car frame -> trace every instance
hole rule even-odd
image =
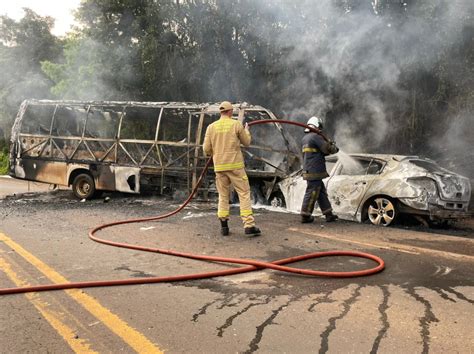
[[[427,221],[444,222],[469,217],[468,209],[471,195],[471,187],[469,179],[439,166],[432,160],[415,156],[409,156],[385,154],[339,154],[327,157],[327,167],[330,172],[330,176],[324,180],[334,212],[343,219],[363,222],[367,220],[376,225],[389,226],[402,214],[409,214]],[[285,197],[288,207],[297,211],[302,200],[294,195],[302,195],[306,186],[299,171],[280,183],[280,187]]]

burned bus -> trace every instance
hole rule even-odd
[[[104,191],[117,191],[137,194],[146,189],[154,189],[162,193],[184,190],[190,191],[194,187],[206,161],[202,148],[205,131],[208,125],[219,118],[218,104],[175,102],[128,102],[27,100],[22,103],[12,129],[9,174],[16,178],[72,187],[73,192],[78,199],[90,199]],[[283,204],[278,182],[300,167],[300,154],[290,146],[291,138],[286,135],[279,123],[252,126],[252,144],[244,150],[247,171],[254,200],[263,203]],[[262,107],[237,102],[234,106],[234,117],[243,123],[265,119],[277,119],[272,112]],[[215,193],[214,174],[210,169],[200,189],[200,197],[209,198]]]

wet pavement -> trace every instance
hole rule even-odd
[[[474,234],[473,221],[469,220],[447,229],[434,229],[408,225],[386,228],[344,221],[328,224],[318,218],[314,224],[299,224],[298,216],[281,211],[256,209],[256,219],[264,234],[256,239],[243,236],[237,208],[232,208],[231,235],[225,238],[218,234],[214,203],[194,202],[178,215],[162,221],[122,226],[99,233],[101,237],[143,245],[203,254],[264,260],[274,260],[311,252],[331,250],[355,250],[374,254],[386,260],[386,270],[370,277],[342,279],[309,277],[264,270],[226,277],[175,283],[75,290],[0,297],[0,352],[75,352],[79,351],[114,352],[196,352],[217,353],[228,352],[257,353],[358,352],[462,353],[474,351],[472,314],[474,299]],[[104,198],[85,202],[74,199],[69,191],[58,190],[0,197],[0,287],[68,281],[102,280],[171,275],[225,269],[233,266],[114,248],[89,241],[87,231],[101,223],[115,220],[156,215],[172,210],[180,204],[168,197],[107,194],[108,203]],[[374,266],[373,262],[359,258],[333,257],[300,262],[294,266],[322,270],[355,270]]]

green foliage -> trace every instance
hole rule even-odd
[[[60,41],[50,33],[53,22],[52,18],[39,16],[29,9],[25,9],[25,16],[18,22],[4,16],[0,16],[0,69],[1,73],[0,80],[0,128],[0,138],[8,138],[12,124],[21,102],[27,98],[51,98],[50,90],[52,83],[43,73],[40,66],[40,62],[46,60],[54,60],[61,55],[61,48]]]
[[[64,61],[57,63],[50,61],[41,61],[41,67],[43,71],[55,84],[51,90],[55,97],[63,99],[82,99],[86,100],[99,99],[109,99],[110,97],[107,93],[102,91],[103,86],[100,81],[100,73],[111,67],[101,61],[101,48],[96,45],[92,40],[86,39],[76,36],[70,36],[66,41],[64,47]]]
[[[8,153],[8,149],[6,143],[6,142],[1,139],[0,140],[0,175],[3,175],[8,173],[9,159]]]

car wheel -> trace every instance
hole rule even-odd
[[[72,185],[72,189],[75,196],[80,199],[92,199],[96,191],[95,184],[93,178],[89,174],[83,173],[75,177]]]
[[[282,208],[286,207],[286,205],[284,197],[282,193],[280,192],[275,192],[277,193],[273,193],[270,197],[270,205],[273,207],[278,208],[276,207]]]
[[[376,225],[387,226],[392,224],[398,214],[395,204],[391,199],[384,197],[375,197],[370,203],[368,209],[368,217],[372,224]]]

